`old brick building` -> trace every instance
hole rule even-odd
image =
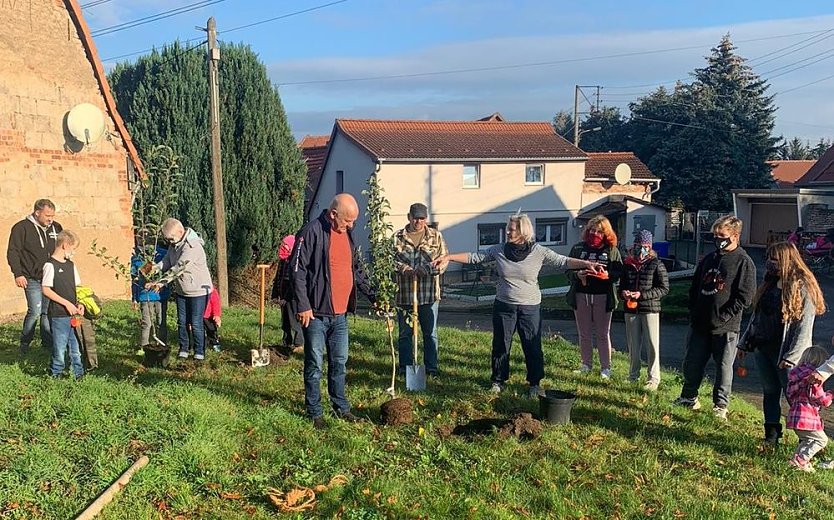
[[[124,280],[116,280],[112,272],[100,266],[100,262],[86,252],[94,239],[125,260],[129,257],[132,241],[130,209],[131,189],[141,167],[137,153],[119,116],[88,28],[76,0],[0,0],[0,187],[0,246],[5,275],[0,277],[0,315],[25,311],[23,292],[16,287],[5,261],[9,232],[13,224],[32,211],[32,203],[39,198],[49,198],[57,204],[57,219],[64,227],[77,231],[82,241],[76,260],[84,283],[91,286],[103,297],[126,296],[128,288]],[[106,132],[103,138],[85,147],[72,138],[66,128],[66,116],[79,103],[89,103],[99,108],[105,117]]]

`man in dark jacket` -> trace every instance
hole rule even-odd
[[[756,271],[753,261],[739,245],[742,221],[734,216],[726,216],[716,220],[712,227],[716,250],[705,256],[696,268],[689,295],[691,326],[683,367],[684,384],[677,404],[696,410],[700,408],[698,390],[703,379],[707,362],[711,356],[717,365],[713,392],[713,414],[720,419],[726,419],[733,378],[733,362],[736,357],[742,311],[751,304],[756,288]]]
[[[326,428],[321,404],[320,385],[325,349],[328,357],[328,390],[333,408],[338,417],[349,422],[359,421],[350,411],[350,405],[345,396],[346,363],[348,358],[348,326],[346,314],[355,310],[356,286],[373,302],[375,297],[354,250],[351,230],[359,214],[357,202],[350,194],[342,193],[334,198],[329,208],[299,231],[291,258],[293,295],[297,317],[304,330],[304,374],[306,411],[316,429]]]
[[[55,213],[55,204],[46,198],[35,201],[33,213],[14,225],[11,229],[7,251],[7,260],[15,278],[15,284],[24,291],[27,303],[27,309],[20,338],[20,348],[22,353],[26,354],[34,337],[36,324],[40,319],[40,334],[42,346],[51,349],[53,343],[49,321],[46,315],[49,304],[49,300],[43,296],[41,285],[43,274],[43,267],[54,251],[58,233],[62,230],[62,226],[54,221]]]

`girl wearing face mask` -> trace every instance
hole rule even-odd
[[[620,295],[626,301],[624,306],[626,337],[631,360],[629,379],[633,383],[639,380],[641,365],[641,351],[645,347],[648,364],[648,378],[643,388],[647,391],[657,391],[660,381],[659,344],[659,325],[660,301],[669,291],[668,275],[665,266],[652,249],[653,235],[646,229],[640,231],[636,237],[632,248],[624,263],[624,272],[619,284]]]
[[[770,245],[767,251],[766,274],[754,297],[753,304],[754,312],[749,325],[739,343],[739,358],[743,358],[746,352],[752,351],[759,373],[763,395],[765,443],[775,445],[782,435],[780,399],[787,387],[787,372],[795,366],[805,350],[812,345],[812,333],[815,316],[825,312],[824,298],[816,279],[801,258],[795,246],[787,241]]]
[[[578,331],[582,363],[576,373],[586,373],[591,371],[593,366],[593,343],[595,338],[600,360],[602,378],[607,379],[611,378],[611,352],[610,329],[612,312],[617,304],[615,285],[622,272],[622,259],[617,246],[617,238],[608,219],[603,216],[597,216],[589,220],[582,233],[582,240],[572,248],[569,256],[601,264],[605,269],[601,277],[588,270],[567,271],[567,276],[571,284],[567,297],[567,302],[574,310]]]

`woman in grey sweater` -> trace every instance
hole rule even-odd
[[[472,253],[457,253],[448,255],[435,262],[437,266],[444,266],[450,261],[462,263],[494,263],[498,276],[493,313],[493,327],[491,392],[500,393],[509,377],[509,359],[513,334],[518,330],[527,366],[527,380],[529,384],[529,395],[532,399],[542,393],[539,384],[544,375],[544,363],[541,342],[541,316],[540,312],[541,294],[538,282],[538,276],[544,263],[561,268],[600,270],[599,263],[563,256],[535,243],[532,223],[526,214],[518,214],[510,217],[506,229],[507,243],[500,245],[494,245],[484,251]]]
[[[812,345],[812,335],[815,316],[825,312],[825,302],[817,280],[802,260],[795,246],[787,241],[770,245],[767,251],[766,274],[754,297],[753,304],[754,311],[749,325],[739,342],[739,358],[743,359],[746,353],[752,350],[759,373],[763,395],[765,444],[777,444],[782,434],[781,415],[781,396],[787,387],[787,374],[798,362],[804,351]]]

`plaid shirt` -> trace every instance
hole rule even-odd
[[[413,304],[413,293],[412,276],[404,274],[408,268],[415,269],[422,267],[430,271],[432,262],[449,253],[444,239],[439,231],[427,226],[423,239],[419,244],[413,244],[408,238],[406,229],[399,230],[395,235],[396,263],[398,292],[396,302],[398,306],[408,308]],[[428,276],[422,276],[418,278],[417,292],[419,305],[432,304],[441,299],[440,278],[439,273]]]
[[[815,371],[816,367],[809,364],[802,364],[792,369],[789,374],[786,394],[790,405],[790,410],[787,417],[787,427],[792,429],[799,430],[819,431],[824,429],[819,412],[820,407],[826,407],[830,405],[834,396],[831,392],[824,391],[821,384],[808,385],[804,380]]]

